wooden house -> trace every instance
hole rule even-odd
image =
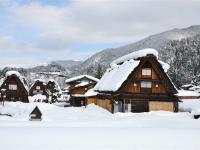
[[[3,82],[0,88],[1,92],[1,96],[4,100],[5,101],[12,101],[14,102],[16,101],[27,102],[25,103],[29,102],[28,97],[28,88],[26,84],[26,81],[24,77],[20,75],[20,73],[16,71],[8,71],[6,74],[5,79],[4,77]]]
[[[102,78],[94,88],[98,93],[98,98],[96,98],[95,103],[103,107],[112,112],[144,112],[162,110],[167,111],[178,112],[178,97],[176,96],[177,90],[167,74],[167,70],[169,69],[169,65],[159,60],[158,59],[158,52],[153,49],[144,49],[130,54],[122,57],[112,62],[110,68],[108,68],[106,72]],[[91,103],[88,99],[87,104]],[[92,101],[94,104],[94,98]]]
[[[40,79],[36,79],[35,81],[29,90],[29,96],[33,96],[31,97],[35,96],[34,102],[48,102],[49,93],[48,92],[46,88],[46,84],[45,81],[44,81]],[[36,96],[38,95],[44,95],[42,96]]]
[[[67,84],[70,96],[70,102],[71,106],[85,106],[85,93],[89,90],[93,88],[97,83],[100,80],[98,79],[88,75],[79,75],[81,76],[74,77],[66,80],[65,83]]]
[[[42,114],[38,107],[36,106],[30,114],[29,117],[31,118],[28,120],[33,121],[41,121],[42,119]]]

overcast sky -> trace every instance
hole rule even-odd
[[[200,25],[200,0],[193,1],[191,0],[153,0],[73,0],[0,0],[0,67],[5,66],[21,66],[25,67],[48,62],[52,60],[65,60],[69,59],[84,60],[93,54],[105,48],[117,47],[129,43],[139,40],[146,36],[175,28],[182,28],[194,25]]]

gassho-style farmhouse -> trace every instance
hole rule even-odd
[[[0,98],[2,102],[13,102],[20,101],[26,103],[64,103],[64,107],[81,107],[93,103],[113,113],[118,112],[134,112],[163,111],[178,112],[179,102],[181,102],[184,98],[187,99],[187,95],[182,94],[184,89],[180,90],[177,89],[170,78],[167,73],[169,65],[159,60],[157,50],[148,48],[131,53],[111,62],[110,66],[103,75],[101,79],[98,79],[89,75],[81,75],[67,79],[65,82],[66,87],[62,89],[56,81],[52,79],[36,79],[29,88],[26,80],[18,71],[8,71],[5,76],[1,81],[0,89],[1,93]],[[39,109],[36,107],[31,115],[33,119],[40,119],[42,115]],[[190,92],[188,99],[192,97],[196,98],[200,96],[199,93]]]

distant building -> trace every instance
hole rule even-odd
[[[67,84],[70,96],[70,102],[71,106],[84,106],[86,105],[85,100],[86,100],[85,95],[86,92],[91,89],[96,85],[99,80],[99,79],[93,77],[88,75],[79,75],[81,76],[74,77],[66,80],[65,83]]]
[[[57,92],[61,92],[61,90],[58,84],[55,80],[51,79],[43,80],[45,79],[36,79],[32,85],[29,91],[29,98],[31,101],[32,102],[50,102],[51,97],[52,95],[55,91]]]
[[[178,90],[178,94],[175,94],[180,98],[178,99],[185,100],[198,99],[200,97],[200,93],[194,91],[184,90]]]
[[[1,98],[2,98],[6,101],[14,101],[12,102],[19,101],[28,103],[29,102],[28,97],[28,90],[27,83],[24,77],[20,75],[20,73],[16,71],[8,71],[5,76],[3,80],[0,88],[1,92]]]
[[[32,96],[34,102],[48,102],[49,94],[46,88],[46,84],[44,80],[38,79],[36,79],[34,83],[32,85],[29,91],[29,96]]]

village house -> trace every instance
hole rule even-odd
[[[105,73],[94,89],[98,94],[97,98],[91,98],[87,99],[86,104],[94,103],[112,112],[144,112],[161,110],[174,112],[178,112],[178,104],[179,98],[174,94],[177,94],[177,90],[167,74],[167,70],[169,69],[169,65],[159,60],[158,59],[158,52],[153,49],[146,49],[138,51],[129,54],[124,56],[112,62],[110,66]]]
[[[52,96],[60,92],[61,92],[60,86],[58,84],[55,80],[51,79],[47,80],[41,79],[36,79],[32,85],[29,91],[29,100],[32,102],[47,102],[45,103],[51,102]]]
[[[31,98],[33,101],[34,102],[46,102],[46,103],[48,102],[49,94],[46,88],[46,84],[44,80],[40,79],[36,79],[29,90],[29,96],[31,96],[30,100]]]
[[[20,75],[20,73],[16,71],[8,71],[5,76],[3,80],[0,88],[1,94],[1,99],[4,101],[12,101],[14,102],[16,101],[27,102],[25,103],[29,102],[28,97],[28,89],[26,81],[24,77]]]
[[[70,97],[70,102],[71,106],[85,106],[85,100],[86,98],[85,93],[89,90],[93,88],[97,83],[100,80],[96,78],[88,75],[79,75],[81,76],[74,77],[66,80],[65,82],[67,85],[69,91]]]

